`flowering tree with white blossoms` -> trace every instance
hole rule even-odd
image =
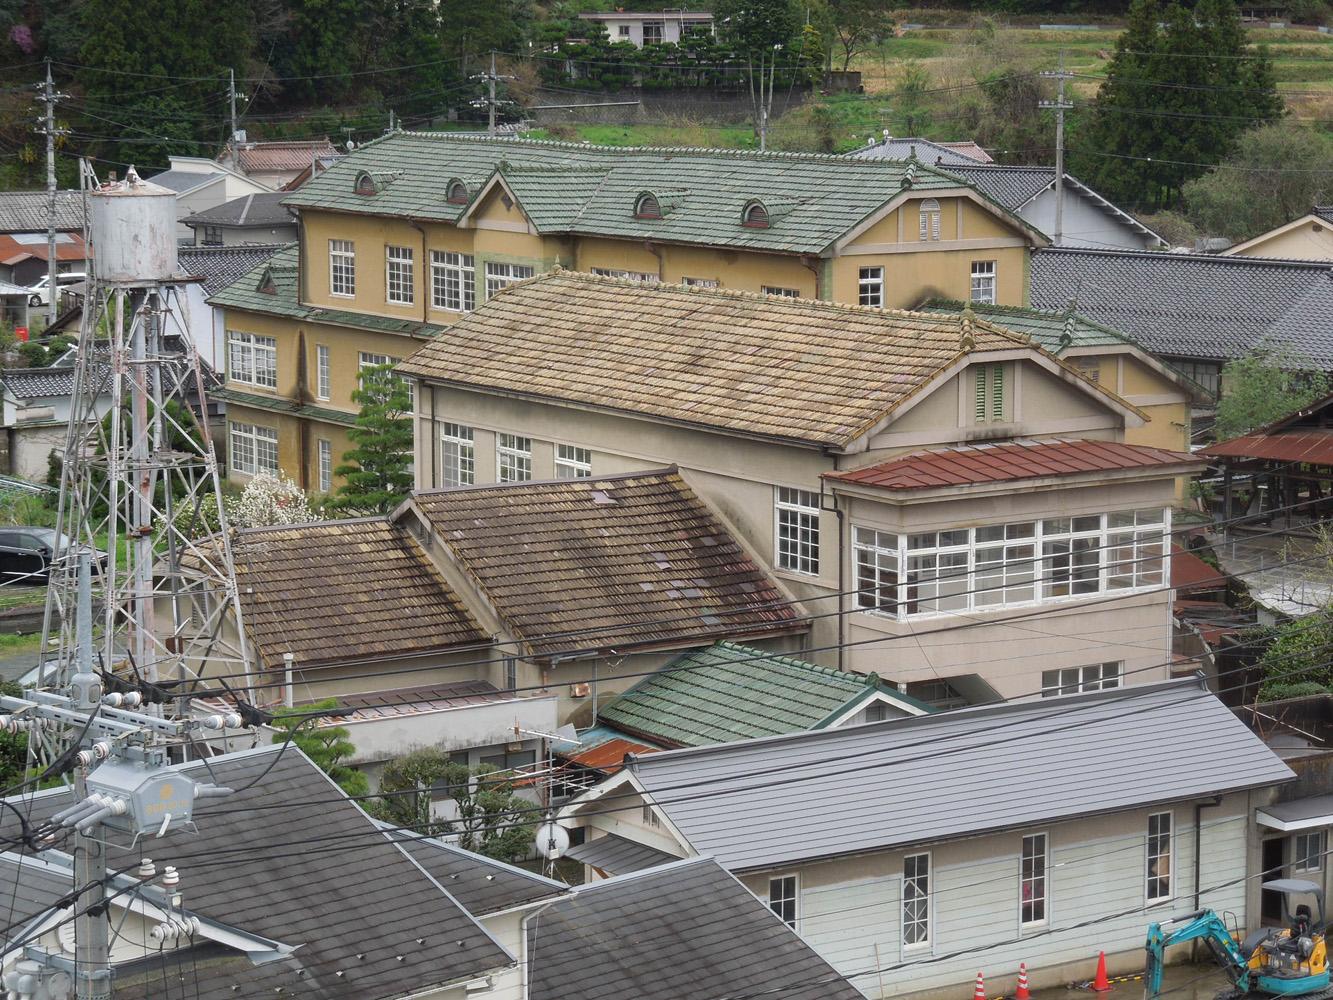
[[[261,473],[254,476],[245,486],[239,499],[226,499],[227,516],[233,527],[261,527],[305,523],[317,520],[306,495],[292,479],[283,474],[277,476]]]

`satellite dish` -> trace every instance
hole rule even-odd
[[[547,821],[539,826],[535,835],[535,846],[538,853],[548,860],[553,861],[563,856],[570,846],[570,839],[568,831],[553,821]]]

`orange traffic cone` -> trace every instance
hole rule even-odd
[[[980,970],[977,975],[973,996],[973,1000],[986,1000],[986,995],[984,985],[983,975]]]
[[[1108,980],[1105,954],[1103,950],[1099,955],[1096,973],[1092,986],[1093,991],[1101,993],[1104,992],[1109,992],[1112,988]]]
[[[1020,963],[1017,986],[1014,1000],[1030,1000],[1030,995],[1028,977],[1025,963]]]

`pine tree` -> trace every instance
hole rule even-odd
[[[1089,117],[1075,125],[1070,159],[1073,169],[1114,201],[1154,211],[1175,206],[1184,184],[1233,151],[1242,131],[1281,116],[1283,105],[1275,87],[1271,60],[1264,49],[1249,49],[1234,0],[1201,0],[1193,7],[1153,0],[1135,0]]]
[[[344,454],[344,463],[335,469],[335,474],[345,478],[337,496],[329,502],[332,507],[386,513],[407,496],[413,486],[411,469],[413,441],[410,398],[407,383],[394,373],[392,364],[365,368],[360,375],[360,386],[352,395],[361,408],[354,426],[348,433],[355,446]]]

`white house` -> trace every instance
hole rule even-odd
[[[270,193],[274,188],[207,158],[199,157],[171,156],[169,169],[148,178],[152,182],[175,192],[177,197],[177,235],[180,242],[191,245],[194,241],[194,231],[183,220],[208,209],[214,208],[245,195]]]
[[[732,872],[868,997],[958,997],[980,968],[1002,992],[1011,988],[1020,962],[1026,963],[1035,987],[1091,978],[1098,950],[1104,950],[1113,973],[1141,970],[1146,925],[1179,910],[1209,907],[1235,914],[1242,928],[1256,926],[1259,914],[1247,910],[1252,812],[1295,774],[1195,678],[1094,693],[1008,703],[843,728],[630,757],[621,771],[563,807],[561,821],[581,829],[588,845],[612,836],[628,844],[620,870],[603,858],[614,873],[679,857],[711,856]]]
[[[46,368],[5,370],[0,376],[0,384],[3,388],[3,418],[0,423],[7,437],[8,467],[5,471],[25,479],[42,480],[47,475],[49,456],[53,451],[60,452],[64,447],[75,385],[76,374],[72,353],[67,356],[68,363]],[[110,393],[104,389],[98,397],[95,411],[99,420],[110,408]]]
[[[714,34],[713,15],[707,12],[692,12],[680,9],[663,9],[659,12],[630,12],[619,10],[609,13],[579,13],[580,20],[601,24],[612,42],[628,42],[639,48],[654,43],[676,44],[689,34]]]

